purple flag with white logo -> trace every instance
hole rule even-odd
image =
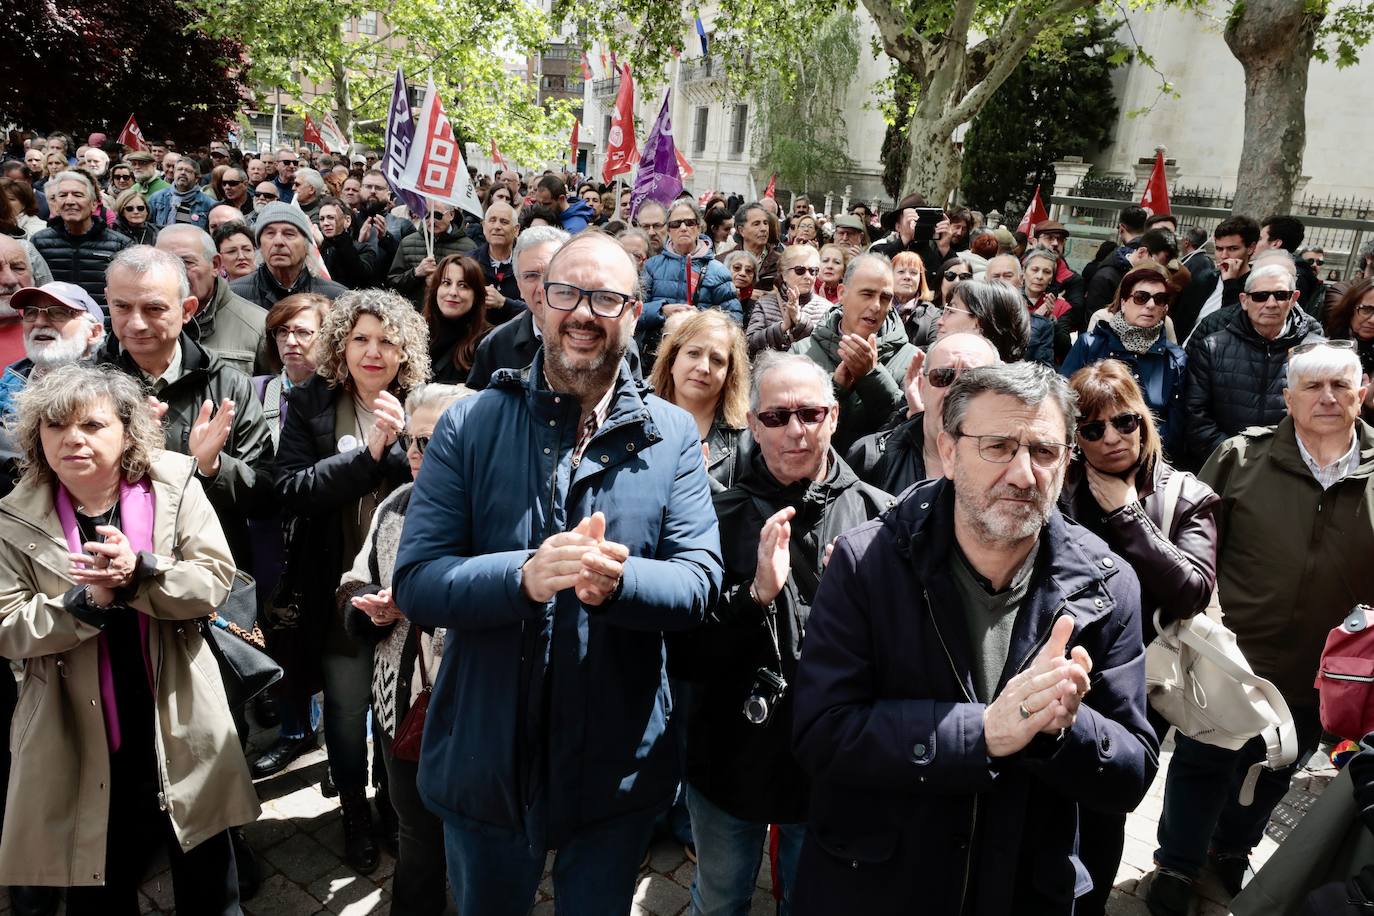
[[[669,88],[659,114],[648,136],[642,149],[631,197],[631,218],[645,200],[655,200],[667,208],[683,189],[680,170],[673,137],[670,111],[671,93]]]
[[[402,70],[398,67],[396,73],[391,104],[388,112],[383,167],[388,183],[399,201],[405,204],[414,218],[426,214],[426,204],[421,196],[402,187],[398,181],[404,173],[415,134],[415,127]]]

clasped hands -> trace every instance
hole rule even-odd
[[[1086,649],[1078,645],[1066,654],[1068,641],[1073,631],[1073,618],[1062,614],[1054,623],[1050,638],[1029,667],[1010,679],[995,700],[985,708],[983,717],[985,742],[990,757],[1006,757],[1023,749],[1040,733],[1054,736],[1073,726],[1080,704],[1090,688],[1089,675],[1092,669],[1092,661]]]
[[[87,542],[82,545],[86,553],[69,552],[70,574],[74,582],[86,587],[90,601],[103,607],[114,603],[116,591],[130,584],[133,579],[137,565],[137,555],[132,549],[127,537],[116,527],[109,525],[100,525],[95,531],[104,538],[103,542]]]
[[[573,588],[578,598],[586,606],[600,606],[614,593],[620,582],[629,553],[626,546],[605,539],[606,521],[601,511],[583,519],[572,531],[554,534],[545,540],[523,566],[522,591],[531,600],[542,604],[564,589]]]

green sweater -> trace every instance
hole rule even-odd
[[[1222,443],[1198,475],[1219,494],[1223,502],[1217,516],[1221,539],[1218,554],[1218,590],[1225,618],[1255,672],[1273,681],[1291,706],[1313,708],[1319,700],[1313,684],[1326,635],[1359,603],[1374,603],[1374,429],[1359,421],[1356,430],[1361,460],[1355,472],[1324,492],[1300,456],[1293,420],[1286,416],[1276,427],[1250,428]]]

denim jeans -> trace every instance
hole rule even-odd
[[[398,916],[438,916],[444,912],[448,901],[446,882],[445,845],[442,821],[422,804],[416,785],[418,763],[398,759],[391,754],[392,741],[379,726],[374,734],[386,769],[391,804],[398,818],[398,849],[390,912]]]
[[[1217,855],[1246,856],[1261,839],[1270,814],[1287,792],[1292,774],[1316,749],[1322,732],[1316,707],[1293,707],[1292,711],[1299,747],[1297,763],[1281,770],[1261,769],[1255,788],[1253,805],[1241,806],[1238,797],[1250,765],[1265,758],[1264,741],[1258,736],[1236,751],[1200,743],[1179,734],[1168,770],[1162,814],[1157,835],[1160,846],[1154,856],[1160,866],[1194,878],[1204,866],[1209,850]]]
[[[551,872],[558,916],[623,916],[630,912],[640,865],[659,810],[651,810],[588,826],[561,843]],[[524,836],[496,830],[486,831],[446,821],[443,827],[449,878],[459,913],[480,916],[527,916],[543,873],[547,849],[532,848]]]
[[[715,805],[689,783],[687,793],[698,860],[692,891],[692,916],[748,916],[767,837],[769,825],[735,818]],[[799,858],[805,831],[804,824],[780,825],[779,866],[783,897],[780,914],[785,916],[789,913],[791,888],[795,886]]]
[[[373,652],[371,648],[361,648],[355,655],[326,652],[321,661],[324,681],[324,733],[330,773],[340,793],[365,791],[368,781],[367,719],[370,711]]]

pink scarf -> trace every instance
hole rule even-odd
[[[121,528],[134,552],[151,551],[155,512],[155,499],[147,477],[137,483],[121,481],[119,499]],[[122,738],[115,697],[115,690],[106,634],[102,632],[98,639],[99,681],[103,716],[107,730],[107,739],[112,753],[119,749]],[[83,553],[83,543],[71,497],[66,488],[58,484],[56,491],[56,508],[70,552]],[[146,614],[137,613],[144,662],[151,690],[154,684],[148,645],[150,620]]]

